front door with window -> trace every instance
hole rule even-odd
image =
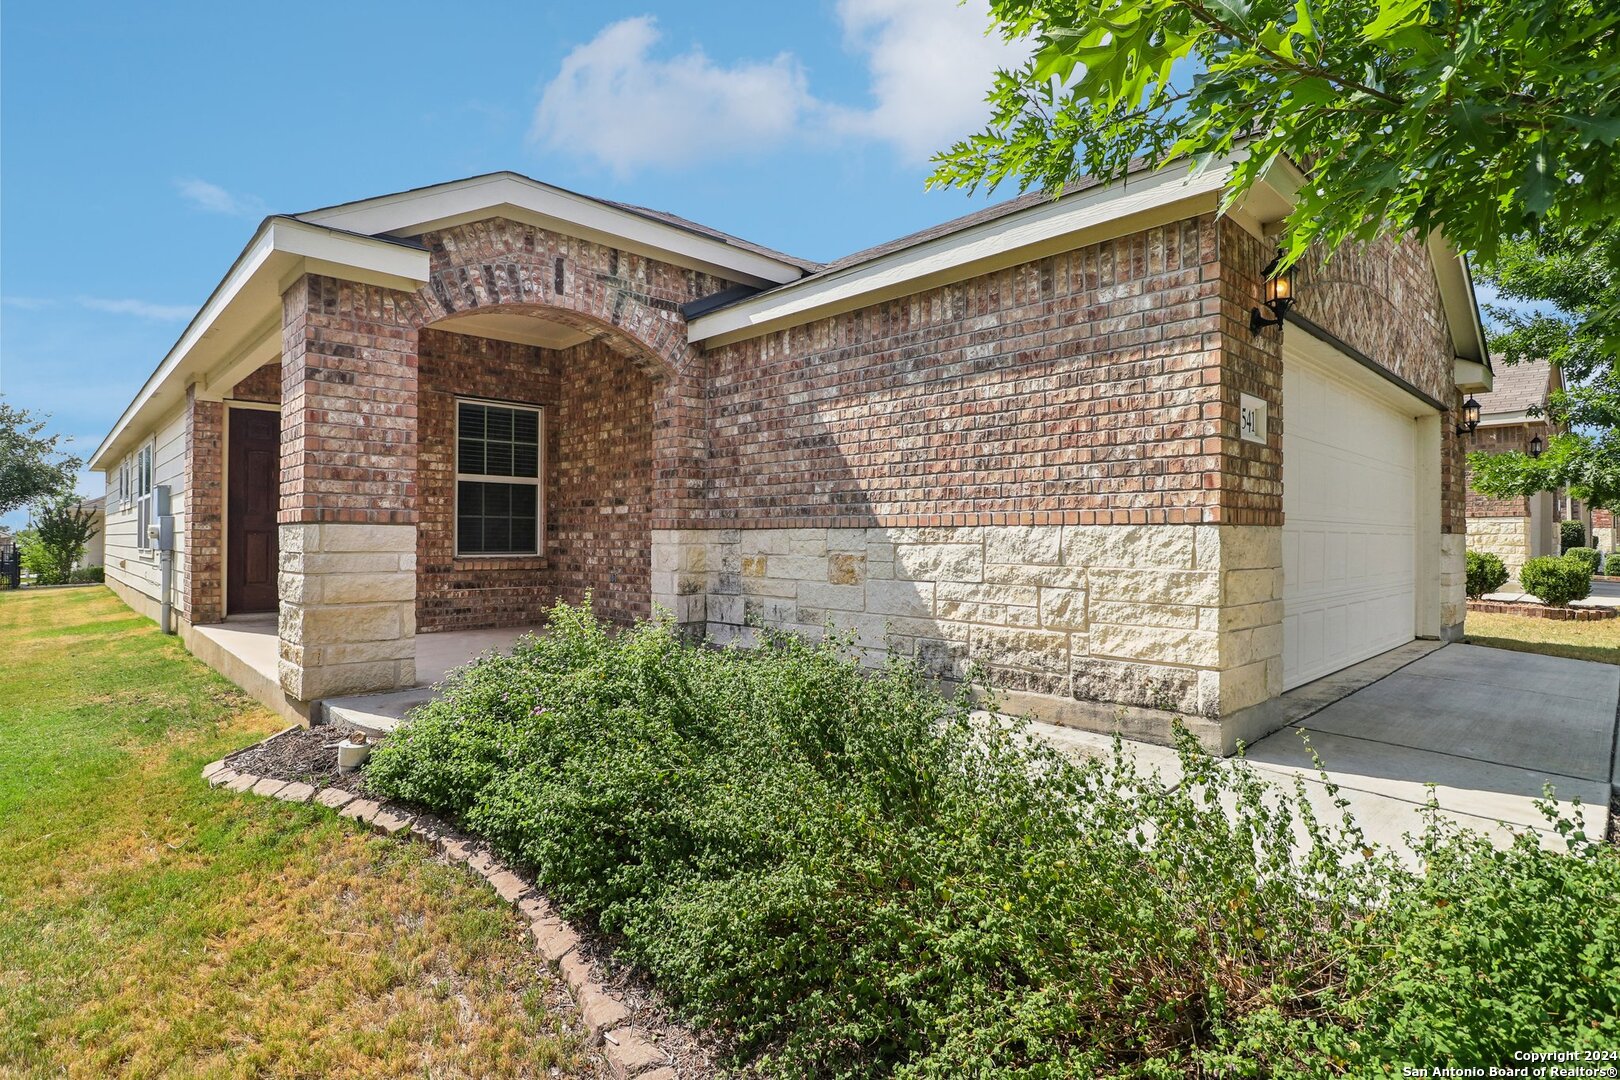
[[[278,535],[280,416],[275,410],[231,409],[229,421],[226,594],[227,614],[272,611],[278,608]]]

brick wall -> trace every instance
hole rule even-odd
[[[282,396],[281,366],[279,362],[272,362],[264,365],[233,387],[229,398],[235,400],[268,403],[281,403]]]
[[[591,590],[597,613],[621,623],[650,614],[653,382],[642,363],[594,340],[562,352],[429,329],[420,332],[418,487],[421,493],[418,533],[417,621],[420,631],[532,624],[558,597],[577,603]],[[531,557],[457,557],[455,553],[455,416],[459,396],[542,406],[545,410],[545,553]]]
[[[186,589],[182,601],[185,617],[193,624],[217,623],[223,616],[223,453],[223,405],[198,399],[193,386],[187,392],[185,435],[185,557],[187,561]]]
[[[596,612],[621,624],[651,615],[651,524],[653,512],[653,382],[638,362],[594,341],[556,355],[559,377],[555,409],[548,415],[547,536],[548,584],[555,597],[577,603],[591,590]]]
[[[463,396],[549,407],[556,399],[557,381],[545,351],[536,347],[423,329],[419,339],[419,419],[421,442],[418,458],[418,484],[421,513],[418,528],[417,622],[422,631],[524,624],[550,601],[544,556],[457,558],[455,552],[456,398]]]
[[[990,524],[1180,524],[1219,520],[1219,495],[1204,479],[1217,465],[1219,413],[1218,225],[1211,216],[1180,222],[721,348],[708,353],[709,517],[716,526],[903,527]]]
[[[1529,425],[1515,425],[1500,427],[1481,427],[1464,439],[1466,450],[1493,453],[1512,451],[1527,451],[1530,438],[1539,434],[1545,443],[1547,436],[1545,426],[1537,424],[1533,430]],[[1467,518],[1502,517],[1524,517],[1530,515],[1530,500],[1526,497],[1494,498],[1479,494],[1468,487],[1466,491],[1465,511]]]
[[[417,393],[416,335],[398,305],[398,292],[308,274],[284,294],[282,378],[282,471],[280,521],[284,524],[307,522],[410,524],[416,523]]]

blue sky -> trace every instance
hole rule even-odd
[[[956,193],[923,193],[929,153],[981,125],[991,71],[1018,58],[983,33],[985,9],[942,0],[825,0],[803,3],[536,3],[458,8],[440,3],[7,4],[0,27],[0,391],[11,404],[43,412],[88,455],[268,212],[291,212],[488,171],[511,169],[579,191],[666,209],[791,253],[822,261],[957,215],[981,202]],[[99,494],[100,478],[85,478],[84,489]]]

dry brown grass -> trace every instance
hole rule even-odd
[[[1616,664],[1620,664],[1620,619],[1584,622],[1554,620],[1520,616],[1469,612],[1466,623],[1467,639],[1471,644]]]
[[[209,791],[197,775],[202,763],[278,728],[278,723],[101,589],[0,595],[0,899],[0,1075],[546,1076],[590,1071],[576,1032],[555,1007],[560,992],[529,948],[509,908],[465,872],[428,859],[421,849],[371,837],[322,810]]]

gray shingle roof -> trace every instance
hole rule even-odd
[[[1498,363],[1494,368],[1494,390],[1474,395],[1481,406],[1482,416],[1522,413],[1532,406],[1546,405],[1554,376],[1553,369],[1545,361],[1511,363]]]

